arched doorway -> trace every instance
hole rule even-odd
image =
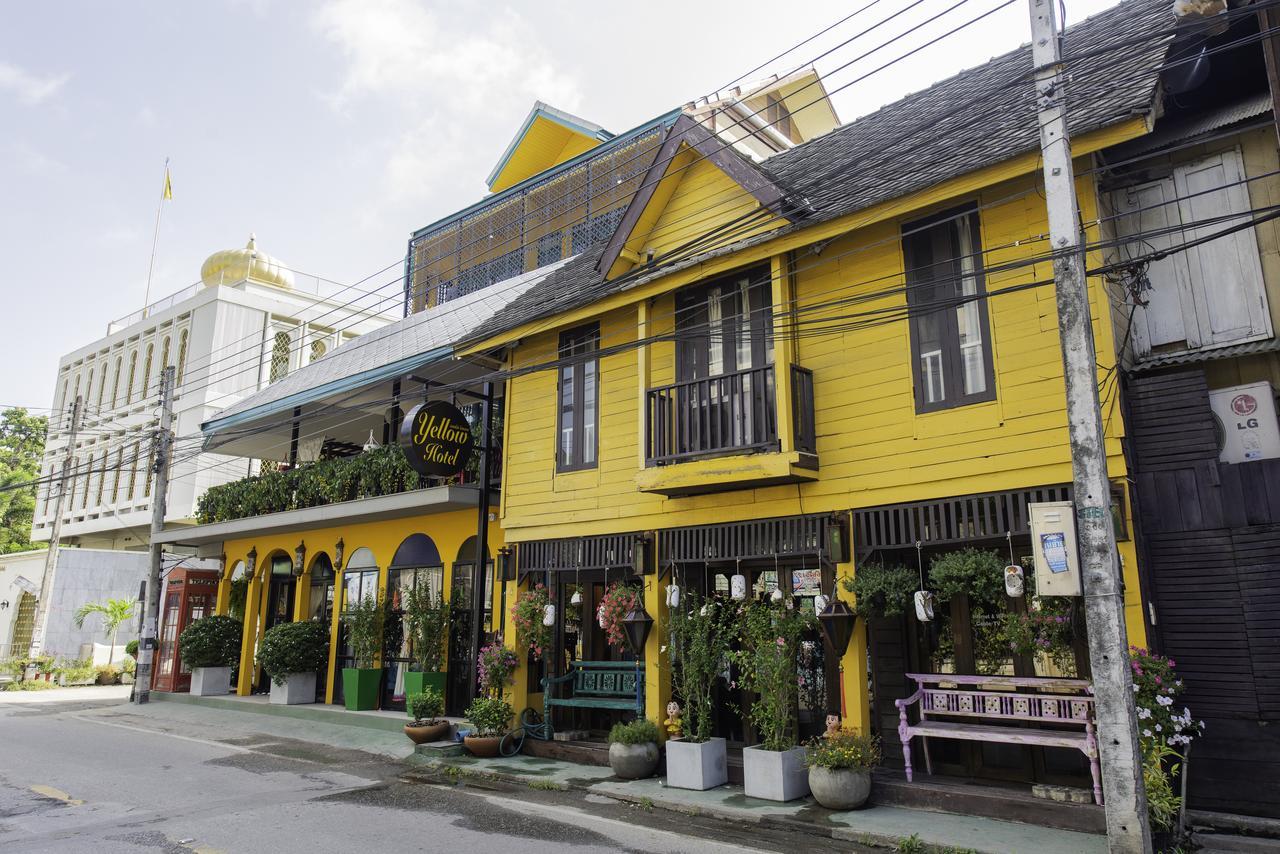
[[[340,600],[337,604],[340,614],[352,603],[361,601],[367,596],[379,597],[379,569],[372,551],[364,546],[355,550],[347,562],[343,574]],[[335,704],[343,704],[344,696],[341,674],[343,668],[354,666],[354,652],[349,642],[346,620],[340,617],[337,650],[336,674],[333,695]]]
[[[229,586],[227,602],[227,614],[232,617],[243,622],[244,618],[250,579],[245,561],[241,560],[235,563],[227,577],[229,582]]]
[[[440,593],[443,582],[443,562],[434,541],[424,533],[415,533],[406,538],[398,548],[388,570],[387,594],[389,603],[383,662],[383,708],[403,710],[405,706],[405,673],[409,670],[412,660],[412,641],[404,629],[404,603],[409,593],[422,585],[427,585],[432,592]]]
[[[479,652],[473,629],[477,606],[475,590],[482,589],[480,640],[480,646],[486,642],[486,635],[492,631],[492,557],[486,553],[482,573],[477,556],[477,537],[471,536],[462,544],[452,568],[452,577],[447,700],[447,710],[449,715],[462,715],[473,696],[476,688],[471,677],[473,665]]]
[[[264,581],[266,586],[265,607],[259,625],[258,644],[267,631],[279,624],[292,622],[294,611],[297,580],[293,573],[294,561],[286,554],[278,552],[270,556]],[[254,684],[253,693],[267,693],[270,689],[270,680],[261,667],[256,667],[254,673]]]
[[[335,574],[331,559],[327,553],[320,552],[313,559],[309,575],[310,579],[307,619],[314,621],[325,627],[326,635],[332,623],[335,591]],[[327,666],[317,674],[316,691],[316,702],[323,702],[325,695],[328,670]]]

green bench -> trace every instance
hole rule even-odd
[[[644,684],[635,662],[591,661],[578,661],[572,663],[568,672],[562,676],[543,678],[542,683],[545,721],[551,734],[551,709],[557,707],[634,711],[639,718],[644,716]],[[572,697],[554,697],[556,685],[571,684]]]

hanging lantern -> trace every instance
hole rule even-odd
[[[826,596],[825,596],[820,593],[814,597],[814,606],[815,614],[820,614],[826,610],[829,601]]]
[[[747,593],[747,581],[746,576],[740,573],[736,573],[731,578],[731,598],[738,601],[745,600]]]
[[[934,616],[934,608],[933,610],[934,597],[932,593],[924,590],[920,590],[915,593],[913,597],[914,605],[917,618],[920,622],[929,622],[933,620]]]
[[[842,658],[847,650],[855,627],[857,616],[845,603],[838,598],[833,598],[828,605],[818,616],[822,629],[838,658]]]
[[[680,600],[680,589],[676,584],[672,583],[666,587],[666,603],[669,608],[678,608]]]
[[[575,605],[580,605],[583,600],[582,594],[580,589],[575,589],[575,590],[570,599],[570,604]]]
[[[654,622],[652,618],[641,605],[627,614],[621,621],[629,643],[638,660],[643,657],[645,643]]]
[[[770,596],[771,601],[775,603],[781,602],[783,598],[783,594],[781,588],[777,588],[775,587]]]
[[[303,575],[305,561],[306,549],[304,541],[300,541],[294,553],[294,559],[292,569],[292,574],[296,577]]]
[[[544,608],[542,622],[543,625],[549,627],[554,626],[555,622],[556,607],[554,604],[548,603]]]
[[[517,577],[517,570],[514,549],[508,545],[498,549],[498,562],[500,579],[504,581],[514,581]]]

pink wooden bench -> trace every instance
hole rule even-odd
[[[894,702],[900,713],[898,731],[902,745],[907,780],[913,780],[910,740],[920,735],[928,773],[933,774],[928,745],[930,737],[1071,748],[1080,750],[1089,758],[1095,802],[1101,806],[1102,801],[1092,688],[1089,680],[1028,677],[1000,677],[965,675],[907,673],[907,677],[915,681],[917,689],[912,695]],[[978,719],[1026,723],[1049,723],[1080,727],[1079,731],[1064,729],[1035,729],[1026,727],[978,723]],[[919,702],[919,723],[911,724],[906,710]],[[963,720],[938,720],[939,716]]]

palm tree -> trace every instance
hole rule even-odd
[[[109,599],[104,603],[88,603],[83,605],[75,612],[74,621],[77,628],[82,628],[86,617],[94,613],[102,615],[104,634],[111,638],[111,647],[108,664],[112,664],[114,660],[114,651],[118,629],[120,625],[134,616],[133,610],[135,603],[127,599]]]

